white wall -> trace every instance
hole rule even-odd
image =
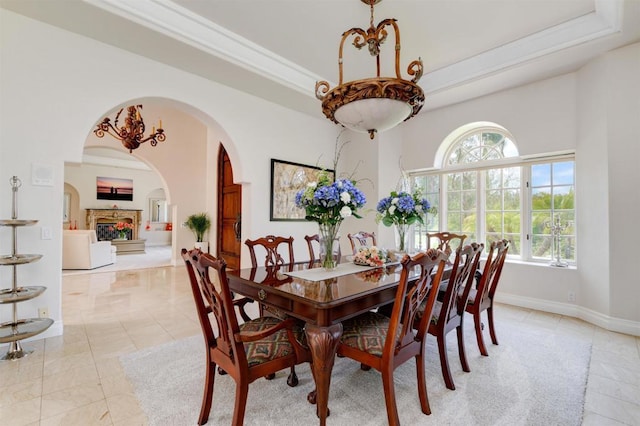
[[[461,126],[472,122],[483,121],[493,122],[501,125],[511,132],[521,155],[529,155],[544,152],[551,152],[576,148],[576,75],[569,74],[486,96],[448,107],[423,113],[403,124],[403,157],[407,170],[434,167],[435,153],[444,139],[453,131]]]
[[[601,77],[606,73],[605,59],[600,59],[587,65],[577,74],[579,89],[576,102],[579,111],[576,160],[577,164],[576,170],[577,180],[580,185],[576,199],[576,205],[580,216],[576,223],[577,234],[582,241],[584,235],[596,233],[598,243],[581,244],[577,252],[578,268],[581,273],[580,287],[576,296],[583,306],[606,315],[610,315],[609,278],[609,257],[603,253],[603,248],[608,248],[610,244],[609,227],[602,224],[609,223],[609,182],[608,177],[609,171],[608,150],[606,142],[607,120],[607,108],[604,100],[607,89],[606,81]],[[579,189],[588,187],[588,192]]]
[[[611,244],[609,248],[611,313],[612,317],[623,318],[634,321],[640,321],[640,280],[633,256],[637,251],[637,245],[640,240],[640,230],[637,210],[640,205],[640,170],[638,166],[640,158],[640,42],[633,45],[619,49],[606,55],[607,66],[606,81],[608,88],[606,95],[607,117],[607,135],[609,182],[609,232]]]
[[[151,114],[146,107],[152,103],[179,109],[206,126],[205,147],[194,146],[190,140],[181,140],[179,145],[169,136],[165,147],[138,149],[136,153],[164,176],[172,205],[180,207],[180,212],[174,219],[174,226],[191,212],[205,209],[214,215],[215,189],[215,160],[219,141],[225,145],[234,167],[235,180],[243,184],[243,240],[267,233],[296,235],[302,242],[295,246],[302,256],[307,250],[301,235],[314,228],[312,223],[269,222],[269,193],[270,157],[315,165],[317,158],[331,158],[338,129],[319,114],[316,119],[149,60],[0,9],[2,71],[0,75],[0,217],[7,218],[11,215],[9,177],[17,174],[24,182],[20,192],[20,218],[39,219],[38,226],[20,230],[20,252],[45,254],[39,262],[19,268],[20,283],[40,283],[49,289],[39,298],[19,304],[20,317],[36,316],[38,307],[46,305],[56,323],[45,336],[61,333],[61,233],[64,162],[80,162],[83,148],[96,123],[116,108],[133,102],[145,104],[144,114]],[[32,163],[40,163],[53,167],[54,185],[48,188],[30,185]],[[185,247],[193,237],[188,229],[179,229],[174,247]],[[3,253],[9,250],[9,230],[0,228],[0,244]],[[9,268],[0,268],[0,282],[4,288],[11,280]],[[48,226],[53,230],[52,240],[40,240],[40,226]],[[174,135],[181,122],[163,123],[168,135]],[[11,313],[9,308],[0,306],[0,321],[9,320]]]

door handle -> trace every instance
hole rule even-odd
[[[241,214],[237,214],[236,220],[233,224],[233,228],[235,235],[236,241],[241,241]]]

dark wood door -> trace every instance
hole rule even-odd
[[[241,185],[233,184],[233,173],[232,166],[226,151],[221,144],[218,159],[218,215],[217,232],[218,236],[217,247],[218,256],[223,258],[227,263],[228,267],[232,269],[238,269],[240,266],[241,236]]]

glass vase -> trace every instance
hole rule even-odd
[[[339,243],[336,238],[340,223],[333,224],[327,223],[319,223],[319,239],[320,247],[319,254],[321,267],[327,270],[332,270],[336,268],[338,263],[338,259],[334,252],[338,253],[338,248],[337,246]]]
[[[399,253],[408,253],[408,242],[410,225],[406,224],[396,224],[395,227],[396,231],[395,235],[396,239],[396,248]]]

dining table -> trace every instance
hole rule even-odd
[[[228,280],[231,291],[237,294],[248,297],[264,305],[271,311],[297,318],[305,322],[305,331],[312,360],[312,371],[316,388],[307,397],[310,403],[315,403],[320,425],[325,425],[329,412],[328,405],[331,376],[337,347],[343,331],[342,322],[357,315],[393,302],[400,278],[401,265],[397,262],[378,267],[357,265],[352,262],[341,263],[333,270],[325,270],[315,263],[306,262],[276,266],[248,268],[228,271]]]

